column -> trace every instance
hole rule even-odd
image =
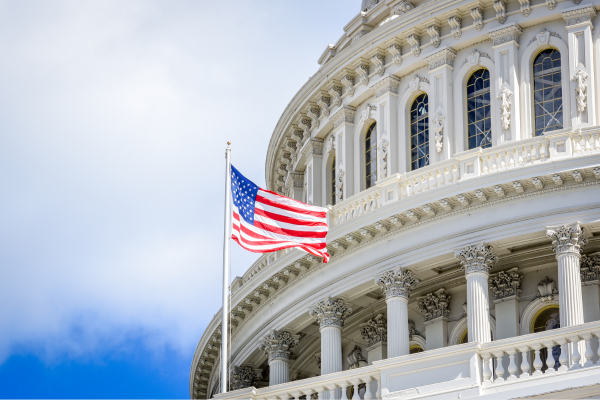
[[[498,94],[497,104],[500,117],[498,121],[492,121],[493,125],[493,132],[499,132],[493,134],[493,144],[496,145],[509,141],[521,140],[520,112],[519,101],[520,97],[519,78],[519,46],[518,42],[522,29],[518,24],[514,23],[487,33],[493,41],[493,46],[496,63],[492,78]]]
[[[592,32],[593,26],[592,22],[596,15],[596,9],[590,5],[588,6],[571,8],[561,13],[567,25],[569,56],[569,76],[571,83],[571,89],[570,93],[571,101],[572,126],[577,129],[596,125],[596,92],[594,66],[594,58]]]
[[[567,327],[582,324],[584,323],[581,285],[580,266],[581,248],[587,244],[587,239],[579,221],[568,225],[552,226],[546,227],[546,234],[552,241],[552,248],[555,252],[558,263],[558,272],[560,327]]]
[[[429,98],[429,115],[430,127],[429,131],[430,139],[430,163],[446,160],[452,157],[453,151],[454,136],[453,131],[454,126],[453,103],[452,99],[453,93],[453,62],[456,55],[456,51],[449,47],[444,47],[426,58],[429,65],[429,73],[431,85],[431,98]]]
[[[303,150],[303,156],[305,164],[306,197],[306,203],[317,206],[325,206],[322,203],[324,197],[322,191],[323,187],[322,182],[323,170],[323,140],[314,138],[311,138]]]
[[[269,385],[271,386],[289,382],[289,364],[293,348],[298,344],[300,337],[289,332],[273,330],[263,338],[259,343],[259,350],[263,351],[268,357],[268,362],[270,371],[269,376]]]
[[[348,106],[343,106],[333,115],[332,119],[334,126],[334,134],[336,146],[336,179],[337,197],[336,201],[339,202],[353,195],[356,190],[361,190],[354,187],[355,174],[354,151],[354,118],[356,110]],[[359,162],[355,165],[360,167]],[[356,177],[360,176],[359,172]]]
[[[398,99],[398,88],[400,83],[400,79],[392,75],[382,79],[370,88],[375,92],[375,99],[377,103],[378,120],[378,127],[377,131],[378,135],[378,180],[399,172],[399,146],[398,139],[399,135],[397,105]]]
[[[383,275],[375,280],[386,296],[387,310],[388,358],[396,357],[409,354],[408,300],[411,288],[415,286],[419,281],[410,270],[406,270],[399,266],[384,272]]]
[[[448,346],[447,345],[448,331],[447,327],[448,319],[450,313],[449,306],[451,295],[446,294],[445,289],[441,288],[435,292],[426,295],[418,299],[418,304],[421,314],[425,317],[426,339],[426,350],[431,350]]]
[[[491,341],[491,333],[489,320],[490,316],[489,309],[488,284],[489,270],[499,258],[493,253],[491,246],[486,246],[483,242],[472,246],[467,246],[463,249],[455,250],[455,257],[459,259],[465,272],[467,281],[467,302],[468,342],[474,342],[485,343]]]

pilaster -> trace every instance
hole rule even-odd
[[[385,178],[393,174],[398,173],[398,113],[397,114],[398,91],[400,79],[392,75],[385,77],[370,87],[375,93],[377,107],[378,139],[378,180]]]
[[[342,201],[355,193],[354,182],[354,119],[356,111],[353,107],[343,106],[334,114],[332,118],[334,125],[336,160],[336,174],[337,202]]]
[[[584,323],[596,321],[600,320],[600,253],[594,253],[594,254],[582,256],[580,262],[580,272],[582,284],[583,313],[584,317]]]
[[[387,358],[387,319],[381,314],[378,315],[370,319],[365,323],[360,325],[361,334],[362,338],[366,340],[367,344],[367,359],[370,366],[374,361],[378,361]]]
[[[521,292],[521,281],[523,276],[518,273],[518,267],[490,276],[489,288],[493,295],[496,311],[496,335],[495,340],[518,336],[519,334],[519,323],[520,315],[519,304],[520,300],[519,295]]]
[[[418,299],[418,304],[421,314],[425,317],[426,337],[426,350],[430,350],[447,346],[448,330],[447,324],[450,311],[449,306],[451,295],[446,294],[445,289],[441,288],[435,292],[426,295]]]
[[[263,338],[259,343],[259,350],[263,351],[268,357],[269,371],[270,369],[269,384],[270,386],[288,382],[289,380],[289,362],[292,355],[292,350],[299,342],[300,337],[289,332],[273,330]]]
[[[500,109],[499,114],[500,117],[498,121],[492,122],[494,131],[502,133],[499,135],[493,135],[494,144],[499,144],[510,141],[521,140],[520,117],[520,110],[519,101],[520,97],[519,74],[519,37],[523,30],[518,24],[514,23],[507,26],[489,32],[488,35],[493,41],[493,46],[496,63],[496,67],[494,70],[493,82],[497,90]]]
[[[323,140],[315,138],[310,138],[303,151],[305,162],[306,196],[306,203],[317,206],[322,206],[323,194],[322,192],[323,188],[322,182],[323,172]]]
[[[561,12],[567,26],[568,36],[567,41],[569,52],[569,76],[571,83],[571,110],[572,126],[577,129],[597,124],[596,96],[594,58],[592,35],[593,20],[596,16],[596,10],[592,5],[573,8]]]
[[[426,58],[429,65],[429,73],[431,85],[431,97],[429,100],[429,121],[430,127],[429,131],[430,139],[429,138],[430,148],[429,152],[431,163],[442,161],[450,158],[453,153],[454,133],[454,113],[452,100],[453,92],[453,63],[456,55],[456,51],[450,47],[444,47]]]

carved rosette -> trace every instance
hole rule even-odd
[[[415,277],[411,271],[398,266],[398,267],[385,271],[383,275],[375,280],[375,283],[379,285],[385,294],[387,299],[395,297],[403,297],[407,299],[409,298],[411,289],[419,283],[419,279]]]
[[[580,250],[586,245],[588,241],[583,228],[581,227],[579,222],[568,225],[552,226],[546,227],[546,236],[552,240],[552,248],[556,253],[557,256],[568,253],[580,255]]]
[[[580,269],[581,279],[582,283],[596,281],[600,280],[600,253],[594,253],[596,254],[582,256],[580,262]]]
[[[293,348],[299,343],[300,337],[299,335],[294,335],[286,331],[281,331],[273,330],[263,338],[259,343],[259,350],[263,351],[268,356],[269,362],[273,360],[283,360],[288,361],[291,357]]]
[[[370,347],[375,345],[379,343],[383,343],[387,342],[387,320],[382,314],[378,314],[377,316],[369,320],[365,323],[360,325],[361,334],[362,338],[367,341],[367,346]]]
[[[487,246],[483,243],[479,243],[472,246],[467,246],[463,249],[455,251],[455,256],[460,262],[466,274],[478,272],[488,273],[489,269],[498,261],[498,257],[492,250],[491,246]]]
[[[521,288],[521,281],[523,276],[519,274],[517,268],[514,268],[507,271],[503,271],[494,276],[490,277],[490,289],[494,295],[494,299],[497,300],[518,296],[522,292]]]
[[[318,302],[309,309],[309,315],[315,318],[315,319],[319,324],[321,328],[332,326],[341,328],[344,324],[345,318],[352,313],[352,308],[345,304],[343,300],[339,299],[334,299],[331,297],[326,297]]]
[[[441,288],[435,292],[419,298],[418,304],[421,314],[425,317],[425,321],[429,321],[436,318],[443,317],[447,318],[450,313],[449,306],[451,295],[445,294],[445,289]]]
[[[239,367],[235,366],[231,373],[230,384],[229,386],[230,390],[235,390],[247,388],[253,386],[255,382],[263,378],[263,374],[261,369],[253,369],[250,367]]]

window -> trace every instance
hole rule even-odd
[[[531,328],[533,333],[541,332],[550,330],[560,328],[559,307],[555,305],[551,305],[546,307],[545,307],[537,313],[533,320]],[[560,345],[557,345],[552,347],[552,355],[555,362],[553,367],[557,369],[560,365],[559,359],[561,350]],[[548,349],[543,347],[540,351],[540,357],[543,363],[542,372],[549,368],[548,367],[546,361],[548,354]],[[532,351],[531,358],[533,360],[534,355]]]
[[[535,124],[535,136],[543,135],[544,133],[563,128],[562,78],[561,73],[561,56],[559,51],[555,49],[546,49],[538,54],[533,63],[534,94]]]
[[[331,164],[331,178],[330,187],[331,201],[331,205],[335,205],[336,203],[336,163],[335,156],[333,156]]]
[[[416,344],[412,345],[411,345],[409,349],[409,354],[413,354],[422,352],[424,351],[422,347],[420,345]]]
[[[376,123],[373,123],[368,129],[365,138],[365,170],[366,182],[365,189],[367,189],[374,185],[377,179],[377,136]]]
[[[424,93],[417,97],[412,104],[411,111],[411,169],[414,170],[429,165],[429,139],[428,106],[428,96]]]
[[[481,69],[474,72],[469,79],[467,83],[467,101],[468,123],[468,148],[471,149],[479,147],[484,148],[491,147],[492,143],[491,138],[492,133],[491,128],[490,86],[490,75],[488,69]]]

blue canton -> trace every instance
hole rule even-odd
[[[256,198],[259,187],[245,177],[232,165],[231,168],[231,187],[233,203],[238,209],[241,216],[248,224],[253,225],[254,221],[255,205]]]

